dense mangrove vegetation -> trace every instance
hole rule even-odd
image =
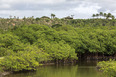
[[[13,18],[6,18],[8,19],[2,18],[0,20],[0,69],[4,71],[16,71],[35,70],[40,65],[47,62],[51,62],[51,61],[56,63],[63,62],[63,63],[72,62],[79,59],[80,60],[84,59],[103,60],[108,60],[109,58],[114,59],[116,59],[116,21],[114,18],[110,19],[106,18],[107,19],[102,18],[86,19],[59,19],[54,17],[53,16],[51,20],[49,17],[44,16],[40,18],[37,18],[31,17],[20,19],[15,17]],[[112,68],[116,67],[113,65],[111,65]],[[102,67],[100,62],[99,64],[101,68]],[[105,67],[103,63],[104,67],[100,69],[102,69]],[[108,62],[109,65],[111,63],[109,62]],[[105,72],[110,70],[105,69],[107,70]],[[103,62],[106,64],[108,64],[107,63]]]
[[[99,69],[99,70],[103,71],[103,73],[107,75],[109,77],[116,77],[116,61],[112,60],[108,60],[110,61],[105,61],[99,62],[97,66]]]

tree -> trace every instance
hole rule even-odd
[[[55,14],[52,13],[51,15],[51,19],[55,18]]]
[[[99,12],[101,13],[98,15],[103,16],[103,12]]]
[[[103,15],[106,19],[107,14],[105,13]]]
[[[35,20],[37,21],[41,19],[39,18],[38,16]]]
[[[96,14],[97,19],[99,15],[100,14]]]
[[[112,18],[111,17],[111,13],[108,13],[106,19]]]
[[[96,15],[94,14],[92,15],[93,19]]]
[[[46,16],[42,16],[41,18],[46,19],[50,19],[50,18]]]
[[[72,19],[74,16],[75,15],[71,15]]]
[[[111,18],[114,20],[115,18],[112,14]]]

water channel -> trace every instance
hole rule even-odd
[[[63,64],[59,65],[56,65],[42,66],[37,69],[37,71],[31,72],[19,73],[11,74],[3,77],[105,77],[103,73],[97,70],[96,67],[97,61],[85,61],[83,62],[78,62],[77,64],[69,65],[61,65]]]

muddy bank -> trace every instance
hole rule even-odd
[[[104,60],[115,59],[116,61],[116,53],[111,55],[100,53],[79,53],[78,56],[79,59],[77,60]]]
[[[67,60],[58,60],[46,61],[40,62],[40,64],[45,65],[49,65],[62,64],[70,64],[77,63],[79,61],[77,60],[65,59]]]

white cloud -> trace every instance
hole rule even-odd
[[[3,17],[8,17],[10,15],[15,16],[13,15],[22,17],[25,16],[38,16],[40,17],[44,15],[48,16],[52,13],[56,14],[56,16],[61,17],[62,17],[74,14],[75,16],[73,17],[78,18],[90,18],[93,13],[97,13],[101,11],[106,13],[110,12],[114,15],[116,15],[116,0],[0,0],[0,16]]]
[[[9,9],[11,6],[8,4],[1,4],[0,7],[0,9]]]
[[[29,10],[22,10],[24,11],[20,10],[14,10],[16,11],[12,10],[2,10],[0,13],[0,15],[4,15],[2,17],[8,18],[10,15],[13,16],[15,16],[23,18],[24,16],[29,17],[33,16],[36,17],[49,16],[50,18],[51,13],[54,13],[56,16],[57,17],[61,18],[71,15],[71,14],[70,10],[59,11],[47,10],[39,11],[41,10],[33,10],[35,11]]]
[[[76,18],[88,18],[89,16],[89,19],[92,15],[93,14],[99,13],[98,12],[98,10],[102,7],[99,7],[96,3],[92,4],[87,2],[85,4],[85,2],[79,6],[72,9],[71,9],[76,16]]]
[[[0,0],[1,3],[7,3],[11,4],[20,3],[34,3],[43,4],[47,4],[58,3],[65,2],[65,0]]]
[[[91,6],[86,6],[85,2],[84,4],[80,5],[80,6],[73,9],[75,12],[85,14],[90,14],[93,13],[91,14],[96,13],[99,12],[97,10],[101,8],[102,7],[100,7],[96,4],[93,5],[89,4]]]

